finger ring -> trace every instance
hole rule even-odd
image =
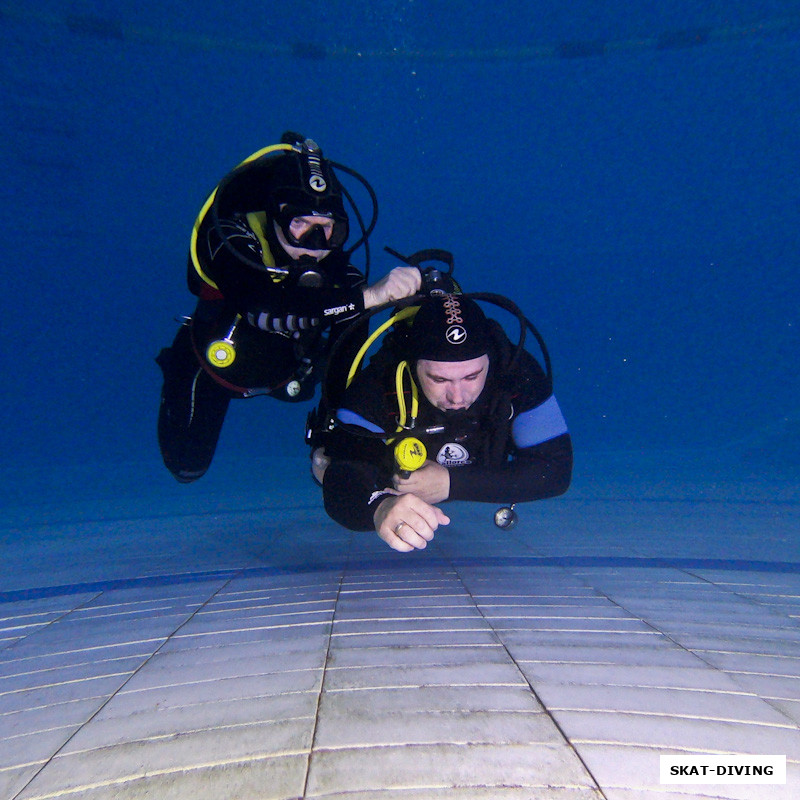
[[[397,534],[401,528],[407,524],[405,521],[400,521],[394,528],[394,533]]]

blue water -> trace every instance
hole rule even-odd
[[[130,477],[140,493],[179,488],[160,463],[154,431],[161,375],[152,358],[175,334],[174,317],[194,308],[184,280],[188,237],[197,209],[218,180],[238,161],[293,128],[319,141],[327,155],[364,173],[380,196],[380,221],[373,237],[373,279],[394,266],[382,245],[409,252],[428,246],[451,249],[463,288],[508,293],[528,312],[550,344],[557,394],[573,433],[577,453],[674,451],[719,456],[734,468],[791,480],[800,466],[800,232],[800,91],[800,8],[793,2],[658,3],[503,2],[488,5],[406,0],[261,5],[237,1],[172,12],[156,2],[54,2],[0,4],[4,276],[0,305],[3,335],[2,473],[13,501],[32,501],[60,489],[74,467]],[[244,475],[258,457],[303,456],[302,430],[307,409],[260,398],[231,405],[216,462],[201,492],[237,462]],[[97,487],[68,486],[69,495],[98,495]]]

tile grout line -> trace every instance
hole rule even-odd
[[[712,585],[716,589],[758,608],[765,610],[770,616],[780,619],[783,623],[790,622],[794,628],[798,625],[791,616],[781,613],[768,604],[760,601],[756,598],[741,593],[725,585],[721,585],[707,577],[686,570],[685,573],[705,583]],[[788,720],[796,730],[800,730],[800,725],[777,704],[759,694],[751,691],[754,696]],[[684,648],[711,668],[721,672],[729,677],[737,685],[746,690],[733,672],[721,669],[712,664],[700,655],[697,650]],[[676,641],[677,646],[684,647]],[[671,641],[675,641],[672,637],[668,637]]]
[[[182,629],[222,591],[237,577],[232,576],[218,587],[173,630],[133,672],[102,702],[86,720],[80,724],[77,728],[45,761],[42,765],[16,793],[12,799],[19,798],[37,778],[78,734],[100,714],[103,709],[128,685],[133,678],[141,672],[178,632]],[[95,600],[103,594],[101,593],[92,599]]]
[[[548,707],[538,694],[536,690],[508,648],[506,644],[488,617],[484,614],[483,610],[464,581],[457,565],[451,561],[451,565],[458,580],[479,614],[511,661],[534,698],[541,707],[565,743],[584,769],[594,785],[596,791],[603,800],[607,800],[607,797],[590,768]],[[565,567],[560,570],[566,571]]]
[[[10,652],[13,658],[13,651],[20,643],[29,641],[34,637],[49,630],[53,625],[67,618],[74,613],[86,608],[102,596],[103,590],[96,591],[92,596],[78,603],[68,610],[62,612],[48,621],[43,625],[15,639],[0,649],[3,655]],[[2,663],[8,663],[5,658]]]
[[[639,621],[648,628],[675,646],[680,650],[692,656],[702,663],[704,667],[715,672],[724,672],[697,652],[678,641],[674,636],[664,631],[656,624],[645,618],[643,614],[636,613],[597,586],[595,581],[590,580],[587,576],[577,573],[571,573],[572,577],[576,578],[593,591],[596,595],[605,599],[608,603],[624,612],[628,617]],[[685,570],[674,568],[677,572],[694,577],[698,577]],[[704,582],[714,586],[713,582],[700,578]]]
[[[719,667],[703,656],[702,651],[684,645],[672,634],[667,633],[654,623],[631,610],[598,587],[594,581],[590,581],[587,577],[577,572],[571,575],[581,581],[587,587],[632,618],[638,620],[646,626],[682,651],[697,659],[705,668],[729,677],[749,695],[757,698],[789,721],[793,728],[800,730],[800,725],[780,708],[772,703],[767,699],[741,685],[736,679],[734,673]],[[696,579],[721,591],[751,604],[761,606],[758,602],[718,584],[706,577],[678,568],[674,568],[678,572]],[[769,607],[764,604],[765,609]]]
[[[314,717],[313,727],[306,765],[306,770],[303,782],[302,796],[293,800],[300,800],[307,795],[316,745],[322,699],[325,691],[325,686],[331,654],[332,647],[334,626],[347,571],[350,563],[355,534],[351,532],[348,543],[347,555],[340,574],[339,581],[330,620],[330,626],[326,646],[325,660],[323,665]]]
[[[700,572],[695,572],[688,568],[680,571],[696,579],[712,586],[718,590],[731,595],[746,603],[751,606],[754,606],[766,612],[770,618],[774,617],[779,619],[785,624],[790,624],[792,628],[796,628],[800,627],[800,620],[793,617],[789,613],[779,610],[773,605],[762,600],[756,595],[749,594],[744,591],[738,590],[734,588],[735,584],[727,584],[718,582],[704,575]]]

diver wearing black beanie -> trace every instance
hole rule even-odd
[[[409,355],[415,360],[423,359],[435,361],[454,362],[470,360],[491,352],[492,340],[487,319],[479,305],[469,298],[454,293],[430,298],[423,303],[413,319],[408,335]]]
[[[424,300],[410,324],[402,323],[347,388],[336,416],[338,423],[325,441],[325,455],[331,460],[322,478],[325,509],[335,521],[352,530],[375,530],[390,547],[402,551],[425,547],[439,526],[449,521],[437,505],[448,500],[514,503],[558,496],[567,490],[571,479],[572,447],[567,427],[546,375],[534,357],[523,350],[512,360],[513,347],[497,321],[486,317],[477,302],[463,295],[449,293]],[[400,475],[394,461],[393,442],[412,435],[424,444],[428,461],[409,476]]]

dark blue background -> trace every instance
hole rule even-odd
[[[160,464],[154,430],[161,376],[152,358],[175,334],[174,318],[194,307],[184,281],[190,226],[207,193],[234,164],[291,128],[317,139],[327,155],[360,171],[374,184],[382,206],[374,244],[373,279],[395,265],[381,249],[451,248],[464,289],[505,292],[519,302],[545,335],[554,359],[557,392],[579,451],[715,453],[758,470],[793,470],[798,464],[800,413],[798,366],[800,203],[800,8],[792,2],[659,3],[656,10],[625,2],[501,2],[488,5],[406,0],[320,3],[266,4],[234,2],[171,12],[154,3],[6,3],[0,16],[4,251],[2,468],[13,494],[36,492],[72,464],[135,472],[142,487],[173,481]],[[302,432],[306,409],[261,398],[232,405],[214,470],[258,456],[303,455]]]

